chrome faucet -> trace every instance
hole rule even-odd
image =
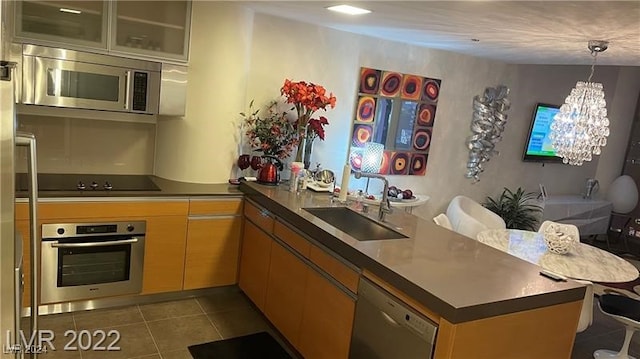
[[[360,171],[354,171],[354,177],[359,180],[361,177],[374,178],[378,178],[384,182],[384,188],[382,193],[382,197],[379,210],[378,217],[379,221],[384,221],[384,217],[386,213],[391,213],[392,211],[388,197],[389,183],[387,179],[383,176],[379,174],[371,173],[364,173]]]

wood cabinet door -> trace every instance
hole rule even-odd
[[[307,275],[307,285],[304,302],[304,310],[300,332],[299,350],[305,359],[333,359],[348,358],[352,330],[355,311],[355,301],[319,274],[313,270],[308,270]]]
[[[143,286],[142,294],[178,291],[182,290],[184,273],[184,258],[187,227],[187,217],[183,215],[181,216],[167,216],[149,217],[145,218],[146,222],[145,252],[144,261]]]
[[[275,242],[272,246],[271,260],[264,313],[267,317],[295,348],[298,348],[300,328],[302,318],[308,266],[289,251],[279,244]]]
[[[237,279],[242,217],[222,217],[220,218],[189,218],[186,248],[184,282],[184,289],[194,289],[237,284]]]
[[[265,233],[250,221],[245,220],[244,230],[240,263],[239,278],[239,286],[261,311],[264,312],[265,299],[269,269],[271,250],[273,240]]]

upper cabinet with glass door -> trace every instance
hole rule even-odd
[[[15,2],[16,11],[15,24],[15,34],[17,38],[38,39],[52,45],[60,43],[93,48],[107,49],[108,3],[105,1],[35,1],[25,0]]]
[[[15,41],[26,42],[48,46],[71,48],[79,50],[88,49],[97,52],[140,58],[184,62],[188,61],[188,48],[190,32],[191,2],[187,0],[177,1],[90,1],[24,0],[15,2]]]
[[[191,1],[118,1],[113,3],[112,32],[112,38],[111,49],[118,52],[139,54],[145,56],[167,58],[186,61],[188,56],[188,52],[191,6]]]

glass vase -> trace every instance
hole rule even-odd
[[[305,138],[304,145],[304,154],[303,159],[304,167],[305,169],[309,169],[310,165],[310,161],[312,150],[313,140],[309,139],[310,138]]]
[[[299,140],[297,151],[296,150],[295,162],[303,162],[304,156],[305,158],[305,148],[306,142],[307,126],[303,126],[305,127],[299,128],[298,136]]]

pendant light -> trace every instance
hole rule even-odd
[[[583,162],[592,160],[592,155],[600,155],[602,147],[606,145],[609,132],[609,121],[607,117],[606,103],[602,83],[591,82],[594,71],[597,54],[606,50],[608,46],[608,41],[591,40],[587,44],[593,58],[590,75],[587,82],[578,81],[553,119],[550,136],[556,155],[563,158],[563,163],[572,165],[581,166]]]

